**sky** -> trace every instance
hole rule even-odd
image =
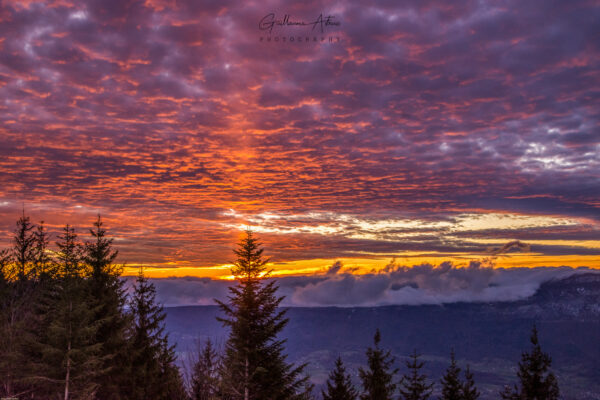
[[[311,1],[293,2],[275,1],[59,0],[43,2],[28,0],[0,4],[0,247],[9,246],[16,221],[23,209],[35,222],[43,220],[55,238],[64,223],[73,224],[82,239],[100,213],[129,275],[143,264],[150,277],[228,278],[233,249],[245,229],[253,230],[266,248],[274,274],[357,280],[359,274],[381,280],[394,271],[475,271],[489,277],[495,269],[547,267],[600,268],[600,4],[596,1]]]

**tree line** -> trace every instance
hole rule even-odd
[[[73,227],[66,225],[51,250],[49,236],[43,222],[35,226],[24,212],[17,222],[11,249],[0,250],[0,396],[24,399],[175,400],[308,400],[317,398],[304,365],[295,365],[287,361],[284,338],[279,335],[288,322],[275,281],[263,279],[270,275],[261,245],[249,230],[237,245],[232,271],[237,283],[230,287],[226,302],[216,300],[223,314],[218,320],[230,330],[227,340],[219,352],[209,340],[196,354],[186,380],[176,363],[176,354],[165,330],[165,312],[157,301],[154,285],[145,277],[141,268],[131,293],[127,295],[122,277],[123,267],[115,263],[117,254],[99,216],[85,241],[80,242]],[[434,386],[422,371],[424,364],[416,350],[406,362],[406,371],[401,377],[389,350],[381,349],[381,333],[376,330],[373,345],[366,350],[367,365],[358,369],[361,390],[357,389],[341,358],[337,358],[321,396],[325,400],[425,400],[431,398]],[[558,400],[559,392],[555,376],[549,370],[552,359],[540,349],[535,326],[531,336],[532,350],[523,354],[519,367],[518,383],[498,394],[503,399]],[[442,400],[475,400],[480,396],[469,366],[464,369],[464,378],[452,352],[450,365],[440,381]]]
[[[81,244],[73,227],[66,225],[57,239],[54,249],[50,249],[50,239],[43,222],[35,226],[24,213],[17,221],[12,248],[0,251],[0,397],[13,397],[21,399],[99,399],[114,400],[183,399],[187,397],[180,372],[175,363],[176,359],[174,347],[169,344],[164,325],[165,314],[162,308],[155,300],[155,288],[140,272],[130,296],[126,296],[124,285],[121,275],[123,268],[114,263],[117,255],[99,217],[89,231],[89,238]]]
[[[400,369],[393,367],[395,360],[388,351],[381,349],[380,344],[381,336],[377,329],[374,338],[374,346],[367,349],[368,368],[358,368],[362,389],[360,393],[353,384],[351,377],[347,372],[340,357],[335,361],[335,368],[330,374],[322,395],[323,400],[427,400],[432,398],[434,383],[421,371],[425,363],[419,359],[420,355],[415,350],[405,363],[406,371],[398,380],[394,380]],[[523,353],[518,372],[519,383],[512,387],[507,386],[498,394],[501,399],[510,400],[555,400],[559,398],[559,390],[555,376],[549,370],[551,358],[541,350],[538,339],[536,326],[532,330],[531,341],[532,351]],[[474,376],[468,364],[464,371],[464,379],[461,379],[461,369],[457,364],[453,350],[450,355],[450,364],[440,380],[441,388],[439,400],[477,400],[481,395],[475,384]]]

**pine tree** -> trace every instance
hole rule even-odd
[[[10,253],[10,258],[5,252],[6,263],[3,268],[4,279],[6,279],[0,313],[0,355],[0,381],[2,385],[2,395],[11,396],[16,396],[29,389],[24,382],[27,360],[24,355],[26,349],[24,332],[31,323],[32,315],[31,308],[36,301],[35,296],[35,285],[31,279],[34,257],[35,237],[33,232],[34,226],[24,212],[17,222],[13,238],[13,246]],[[22,367],[14,368],[15,364]]]
[[[426,375],[420,373],[425,362],[419,361],[419,356],[415,350],[406,363],[409,372],[403,376],[400,390],[401,396],[400,398],[404,400],[428,400],[432,392],[433,384],[434,383],[428,384]]]
[[[512,389],[509,385],[505,385],[502,390],[503,391],[499,392],[501,399],[506,400],[521,400],[521,396],[520,396],[518,387],[515,385]]]
[[[169,345],[167,334],[161,338],[160,345],[160,349],[158,358],[159,372],[159,382],[161,382],[160,391],[159,390],[160,396],[156,399],[171,400],[189,400],[180,371],[176,364],[175,345]]]
[[[374,338],[374,347],[369,347],[366,353],[368,361],[368,369],[359,368],[359,375],[362,382],[363,392],[361,396],[361,400],[390,400],[392,399],[397,386],[393,381],[393,377],[398,371],[398,369],[392,369],[396,358],[391,356],[390,351],[385,351],[379,347],[381,339],[380,331],[377,328]]]
[[[191,381],[191,400],[217,400],[219,386],[218,367],[218,356],[209,338],[203,347],[198,353],[198,357],[193,366]]]
[[[14,249],[9,250],[5,249],[0,254],[1,277],[0,286],[0,395],[5,396],[12,396],[17,394],[15,387],[19,377],[13,365],[19,365],[21,350],[20,332],[23,328],[23,320],[21,317],[21,311],[24,305],[22,296],[18,296],[14,279],[16,276],[13,259]]]
[[[174,364],[175,360],[174,349],[168,345],[168,335],[164,333],[165,328],[164,321],[166,317],[162,306],[156,303],[156,291],[154,285],[143,275],[143,269],[140,269],[134,292],[130,300],[133,317],[133,332],[130,345],[131,363],[131,372],[128,397],[129,400],[143,400],[148,399],[161,400],[174,399],[184,393],[183,384],[177,368]]]
[[[26,280],[30,271],[34,257],[35,251],[35,236],[33,232],[34,226],[30,221],[29,216],[26,216],[23,209],[23,213],[17,222],[17,227],[15,231],[14,238],[13,256],[16,268],[17,268],[17,278],[21,281]]]
[[[112,245],[113,239],[106,238],[106,231],[103,227],[103,223],[99,214],[93,228],[89,232],[93,239],[92,241],[85,244],[85,252],[83,259],[91,269],[91,277],[99,281],[106,280],[110,280],[115,277],[119,277],[122,272],[122,268],[114,264],[114,261],[118,255],[118,251],[112,249]]]
[[[335,369],[329,374],[329,378],[326,384],[326,391],[322,391],[323,400],[356,400],[358,396],[357,391],[352,383],[350,375],[346,375],[346,371],[340,356],[335,361]]]
[[[112,249],[112,239],[108,239],[99,214],[90,233],[93,240],[85,244],[83,256],[83,260],[90,272],[89,281],[91,296],[95,301],[97,312],[93,319],[99,324],[95,340],[103,344],[101,351],[101,356],[105,363],[103,367],[105,374],[98,376],[99,386],[98,397],[105,400],[120,399],[123,386],[126,385],[125,377],[130,373],[127,368],[127,330],[130,324],[129,316],[125,313],[124,308],[126,301],[123,282],[120,278],[122,268],[114,264],[118,252]]]
[[[519,366],[518,376],[519,380],[519,386],[515,386],[514,391],[507,387],[501,393],[502,399],[545,400],[557,400],[559,397],[559,390],[558,383],[554,374],[549,371],[551,364],[551,357],[542,351],[538,338],[538,331],[534,324],[530,340],[532,345],[531,352],[523,352]]]
[[[462,400],[476,400],[480,397],[480,393],[476,387],[473,375],[468,364],[465,370],[465,380],[462,386]]]
[[[47,253],[50,239],[48,234],[44,227],[44,221],[41,221],[36,230],[33,234],[35,238],[33,252],[33,269],[37,278],[44,280],[53,276],[54,271],[52,259]]]
[[[99,385],[96,381],[97,374],[102,373],[103,361],[100,354],[102,344],[96,341],[98,324],[94,317],[97,311],[90,295],[85,269],[81,261],[80,245],[76,241],[77,236],[72,228],[67,225],[57,245],[60,250],[58,254],[58,276],[53,280],[52,285],[47,285],[38,307],[38,314],[41,318],[38,340],[35,346],[40,355],[40,360],[35,366],[38,372],[32,379],[49,398],[74,399],[94,398]]]
[[[62,277],[85,277],[87,272],[81,262],[82,260],[82,252],[81,245],[76,240],[77,236],[73,228],[68,223],[63,230],[63,234],[59,237],[60,241],[55,242],[59,250],[57,254],[57,261],[59,265],[58,274]]]
[[[453,350],[451,353],[451,363],[441,380],[442,388],[442,396],[439,398],[442,400],[462,400],[463,385],[460,380],[460,373],[461,369],[456,365],[455,354]]]
[[[266,265],[268,260],[263,258],[263,249],[249,230],[235,251],[237,258],[231,271],[238,283],[229,289],[231,294],[228,298],[228,303],[217,301],[226,317],[217,319],[231,329],[225,347],[224,358],[221,370],[222,386],[225,395],[232,400],[285,399],[297,399],[306,398],[307,394],[306,384],[307,378],[299,378],[305,365],[296,367],[286,362],[286,357],[283,353],[283,346],[286,341],[276,338],[288,321],[285,317],[285,310],[277,310],[284,297],[276,297],[277,288],[274,280],[267,283],[261,279],[268,276]]]

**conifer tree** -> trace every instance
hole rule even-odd
[[[480,397],[480,393],[476,387],[473,375],[468,364],[465,370],[465,380],[462,386],[462,400],[476,400]]]
[[[421,370],[425,363],[419,360],[419,356],[415,350],[408,361],[406,361],[406,366],[409,370],[408,373],[404,374],[401,383],[400,391],[401,395],[400,398],[404,400],[427,400],[431,396],[433,385],[433,383],[428,384],[426,375],[422,374]]]
[[[34,292],[35,287],[30,279],[30,275],[33,267],[35,240],[33,230],[34,226],[24,211],[16,224],[13,239],[13,246],[10,253],[10,257],[5,253],[7,263],[3,269],[3,274],[6,279],[0,313],[0,369],[3,395],[10,396],[18,395],[28,388],[22,384],[25,377],[25,365],[27,361],[24,356],[25,350],[25,337],[23,333],[31,323],[32,314],[31,309],[35,303]],[[14,368],[15,364],[22,368]]]
[[[34,258],[35,250],[35,236],[33,232],[34,226],[31,222],[29,216],[26,216],[23,209],[23,213],[16,224],[17,226],[15,231],[14,238],[13,256],[17,272],[17,279],[23,281],[27,279]]]
[[[191,400],[213,400],[217,399],[219,386],[218,367],[218,356],[209,338],[198,353],[198,357],[193,366],[191,381]]]
[[[225,396],[233,400],[286,399],[299,399],[307,397],[306,377],[300,378],[305,365],[295,366],[287,363],[283,347],[285,341],[277,337],[289,320],[285,317],[285,310],[278,309],[283,297],[276,297],[277,288],[273,280],[267,283],[260,278],[267,277],[269,273],[266,268],[268,260],[262,257],[263,249],[249,230],[235,251],[237,258],[231,272],[236,278],[237,284],[229,289],[231,294],[228,298],[228,303],[217,301],[226,317],[218,320],[231,329],[225,347],[223,363],[221,369],[222,387]]]
[[[48,234],[44,226],[44,221],[41,221],[37,228],[37,230],[33,233],[34,237],[33,262],[33,269],[37,278],[44,279],[51,277],[54,273],[52,259],[47,253],[50,239]]]
[[[94,398],[99,385],[96,381],[97,375],[102,372],[103,361],[100,354],[102,343],[95,341],[99,323],[95,320],[95,305],[90,296],[84,267],[81,262],[80,246],[76,240],[77,236],[73,228],[67,225],[56,244],[60,250],[58,254],[58,275],[52,285],[46,286],[39,307],[41,318],[40,330],[38,334],[38,341],[35,345],[40,355],[40,361],[35,365],[37,372],[32,379],[49,398],[60,398],[64,400]]]
[[[174,350],[168,343],[168,335],[164,333],[165,328],[164,321],[166,317],[162,306],[156,303],[156,291],[154,285],[143,275],[143,269],[140,269],[134,292],[130,300],[133,317],[133,331],[130,345],[131,363],[131,372],[128,399],[133,400],[142,400],[149,399],[160,400],[175,399],[184,392],[183,385],[178,369],[174,364],[175,359]]]
[[[381,339],[380,331],[377,328],[374,338],[374,347],[369,347],[366,353],[368,361],[368,369],[359,368],[359,375],[362,382],[363,392],[361,396],[361,400],[390,400],[392,399],[397,386],[393,381],[393,377],[398,371],[398,369],[392,369],[395,359],[389,351],[384,350],[379,347]]]
[[[59,250],[57,254],[57,261],[59,265],[58,271],[58,275],[62,277],[85,277],[87,272],[81,262],[82,260],[82,252],[81,245],[76,241],[77,237],[73,227],[71,227],[68,223],[63,230],[63,234],[59,237],[60,241],[55,242]]]
[[[503,386],[503,390],[499,392],[501,399],[506,400],[520,400],[521,398],[520,394],[519,393],[518,388],[515,384],[514,388],[512,388],[508,385]]]
[[[350,375],[347,375],[341,357],[337,357],[335,364],[335,369],[329,374],[329,378],[326,384],[326,391],[322,391],[323,400],[356,400],[358,396],[357,390],[352,383]]]
[[[12,396],[16,394],[15,390],[19,390],[15,386],[18,376],[13,365],[18,365],[21,345],[19,332],[23,327],[23,322],[19,312],[22,307],[22,298],[16,294],[14,279],[16,276],[13,260],[14,249],[5,249],[0,252],[0,265],[1,269],[0,292],[0,395],[5,396]]]
[[[451,356],[451,363],[441,380],[442,388],[442,396],[439,398],[442,400],[462,400],[463,385],[460,380],[460,373],[461,369],[457,366],[455,358],[455,354],[452,349]]]
[[[124,310],[126,300],[123,287],[123,282],[120,278],[123,268],[114,264],[118,252],[112,248],[113,240],[106,237],[106,232],[99,214],[97,219],[94,223],[94,228],[89,230],[93,240],[86,243],[84,248],[83,259],[90,273],[89,282],[91,297],[95,300],[97,313],[94,318],[98,325],[96,341],[102,343],[101,356],[105,363],[103,367],[105,374],[97,376],[100,383],[98,397],[105,400],[120,399],[123,386],[126,385],[125,377],[131,372],[127,370],[127,330],[130,324],[129,317]]]
[[[161,338],[160,345],[160,350],[158,359],[159,371],[159,381],[161,384],[158,399],[169,400],[189,400],[180,371],[176,364],[175,345],[169,345],[167,334]]]
[[[519,386],[515,386],[513,391],[507,386],[501,393],[502,399],[510,399],[537,400],[541,399],[548,400],[555,400],[559,398],[559,388],[555,375],[548,370],[551,366],[551,357],[546,353],[542,351],[538,338],[538,331],[534,324],[530,340],[532,347],[531,352],[524,352],[519,363],[519,370],[517,374],[519,379]]]

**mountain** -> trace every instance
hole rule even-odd
[[[287,338],[286,349],[292,362],[309,362],[309,373],[317,388],[324,383],[336,357],[340,354],[358,383],[357,369],[367,361],[363,351],[371,344],[374,331],[379,328],[382,334],[382,345],[392,350],[403,372],[405,358],[414,348],[424,356],[428,377],[435,379],[438,390],[440,377],[448,364],[450,351],[454,348],[460,367],[470,364],[484,399],[496,399],[502,386],[516,381],[516,370],[522,351],[529,349],[529,339],[531,328],[534,323],[539,327],[541,347],[553,357],[553,369],[557,375],[564,399],[586,400],[600,399],[600,274],[586,273],[544,283],[529,299],[512,302],[484,303],[458,303],[438,305],[339,308],[289,308],[288,315],[290,322],[282,334]],[[193,350],[195,342],[209,337],[218,344],[225,342],[227,333],[215,319],[220,313],[216,306],[167,307],[167,326],[171,340],[177,341],[180,358],[185,360],[187,352]]]

